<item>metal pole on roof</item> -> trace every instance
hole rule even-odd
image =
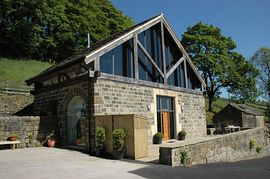
[[[88,44],[87,48],[90,48],[90,33],[88,33],[88,39],[87,37]]]

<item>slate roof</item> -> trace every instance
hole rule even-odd
[[[239,110],[247,114],[251,114],[257,116],[262,116],[265,115],[261,112],[260,112],[253,108],[247,105],[243,104],[230,103],[229,105],[230,105]]]
[[[75,55],[62,61],[51,67],[43,71],[37,75],[25,81],[28,84],[26,85],[30,85],[34,83],[37,79],[50,74],[54,72],[58,71],[65,68],[65,67],[77,64],[84,62],[85,57],[90,53],[100,48],[118,38],[122,36],[140,26],[141,26],[157,17],[161,15],[158,15],[153,17],[135,25],[122,31],[108,37],[95,43],[92,47],[88,48],[81,53],[77,55]]]

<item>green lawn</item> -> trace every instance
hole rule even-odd
[[[6,82],[7,84],[8,82],[9,86],[15,86],[13,87],[25,85],[25,80],[36,75],[42,71],[50,67],[52,65],[46,62],[42,62],[33,60],[23,60],[13,59],[1,58],[0,56],[0,87],[6,86]]]

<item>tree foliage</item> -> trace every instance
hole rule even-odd
[[[59,0],[55,1],[51,0],[0,0],[0,55],[18,57],[41,59],[48,59],[61,60],[69,56],[78,53],[87,47],[87,33],[90,32],[91,36],[91,43],[95,43],[99,40],[133,25],[133,21],[129,17],[125,16],[111,4],[111,2],[107,0]]]
[[[260,91],[262,96],[266,99],[268,99],[268,103],[270,99],[270,48],[264,47],[262,47],[252,56],[250,60],[253,65],[258,69],[260,73],[257,79],[258,84],[260,87]]]
[[[244,99],[249,98],[250,95],[256,94],[256,90],[254,76],[256,76],[256,72],[255,68],[246,61],[242,55],[234,51],[236,45],[230,37],[226,37],[222,35],[220,29],[211,25],[205,24],[200,22],[193,26],[194,27],[189,27],[186,32],[182,36],[182,43],[201,73],[207,85],[206,90],[207,95],[209,99],[209,111],[213,111],[213,102],[220,93],[221,88],[224,87],[228,88],[235,95]],[[245,70],[247,67],[250,71]],[[245,88],[249,86],[249,90]]]

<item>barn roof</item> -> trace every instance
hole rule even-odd
[[[253,108],[245,104],[241,104],[232,103],[228,104],[235,108],[241,111],[242,112],[246,113],[247,114],[251,114],[257,116],[261,116],[265,115],[261,112],[260,112]]]

